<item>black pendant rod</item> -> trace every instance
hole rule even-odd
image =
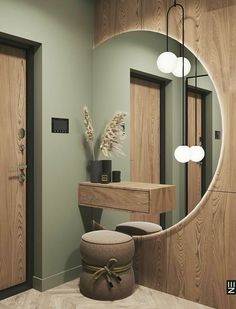
[[[184,44],[185,44],[184,29],[184,9],[182,5],[175,2],[177,1],[174,1],[174,3],[172,6],[170,6],[167,12],[166,25],[167,32],[166,39],[166,50],[169,51],[169,14],[172,8],[177,7],[177,6],[181,8],[182,14],[182,52],[181,52],[183,56]]]
[[[182,142],[184,146],[186,143],[185,123],[186,122],[185,115],[185,90],[184,85],[185,87],[184,70],[184,49],[185,39],[184,32],[185,34],[184,27],[184,18],[185,14],[183,6],[180,4],[176,3],[176,0],[174,0],[174,4],[171,6],[169,8],[167,12],[167,17],[166,21],[167,21],[166,27],[167,31],[166,40],[166,48],[168,52],[169,50],[169,14],[172,8],[177,7],[177,6],[181,8],[182,16],[182,45],[180,49],[180,56],[182,56],[182,106],[182,122],[183,126],[182,131]]]
[[[197,73],[198,75],[197,70],[197,59],[195,56],[195,91],[196,89],[195,96],[195,144],[196,146],[198,142],[197,141],[197,119],[198,121],[197,112],[198,112],[197,105]]]

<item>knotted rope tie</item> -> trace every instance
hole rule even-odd
[[[114,266],[118,263],[117,259],[113,258],[110,258],[106,265],[102,267],[90,265],[83,261],[83,266],[84,270],[90,271],[90,272],[94,273],[94,277],[93,275],[95,281],[99,279],[102,276],[104,276],[110,288],[114,287],[113,286],[112,280],[114,279],[118,282],[121,282],[122,280],[118,274],[128,270],[132,267],[132,263],[130,263],[124,266],[116,267]]]

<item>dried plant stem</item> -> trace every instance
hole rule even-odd
[[[91,151],[93,161],[94,159],[95,161],[95,155],[94,146],[94,142],[89,142],[89,146]]]
[[[92,123],[88,110],[89,109],[85,106],[83,110],[84,114],[85,133],[86,139],[89,145],[91,152],[93,161],[94,160],[95,160],[94,143],[94,130],[92,124]]]
[[[126,113],[122,112],[116,112],[112,119],[107,125],[104,131],[101,142],[100,147],[105,157],[110,157],[112,152],[114,151],[118,154],[125,155],[122,150],[122,143],[124,139],[124,119],[126,115]]]

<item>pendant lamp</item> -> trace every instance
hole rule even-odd
[[[183,53],[181,54],[180,52],[180,57],[177,58],[177,57],[174,53],[169,51],[169,14],[172,8],[177,6],[181,8],[182,14],[182,44],[184,47],[184,9],[182,5],[181,4],[177,4],[175,0],[173,5],[169,7],[168,12],[167,10],[166,27],[167,31],[166,38],[166,51],[159,55],[157,59],[157,66],[160,71],[164,73],[172,73],[177,77],[181,77],[182,75],[182,68],[184,65],[184,76],[185,76],[190,72],[191,66],[191,65],[188,59],[184,57]],[[182,48],[181,51],[183,50]]]
[[[184,9],[182,5],[178,4],[175,2],[174,6],[180,6],[182,11],[182,36],[181,55],[182,57],[177,58],[177,65],[176,67],[177,71],[175,72],[178,76],[182,76],[182,145],[178,146],[175,150],[174,155],[176,160],[181,163],[187,163],[190,159],[190,148],[186,145],[185,128],[185,80],[184,75],[185,77],[187,70],[186,72],[185,64],[187,64],[188,66],[188,63],[186,63],[185,59],[188,61],[184,56]],[[191,68],[190,62],[187,69],[190,70]]]

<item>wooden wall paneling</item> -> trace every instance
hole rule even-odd
[[[140,284],[166,292],[184,298],[220,309],[235,308],[236,304],[235,297],[226,295],[226,280],[236,276],[235,260],[236,252],[236,245],[232,238],[236,231],[236,197],[235,193],[212,192],[211,196],[205,197],[205,203],[203,207],[198,206],[196,210],[174,227],[155,235],[139,237],[135,237],[136,249],[135,261],[134,263],[138,281]]]
[[[170,1],[150,0],[148,1],[142,1],[142,15],[146,17],[143,19],[142,17],[142,29],[144,30],[148,30],[153,29],[151,30],[155,31],[162,33],[165,32],[166,26],[166,16],[167,6]]]
[[[142,7],[142,0],[100,0],[95,2],[95,29],[100,31],[95,31],[94,40],[96,44],[105,40],[109,37],[111,37],[115,34],[124,32],[127,28],[132,30],[136,30],[141,29],[142,25],[141,13]]]
[[[141,11],[142,5],[142,1],[140,0],[116,0],[116,32],[121,32],[126,31],[127,28],[131,29],[129,30],[134,30],[141,29],[142,22],[141,18],[142,16]]]
[[[112,2],[109,0],[101,0],[103,1],[99,1],[99,6],[97,0],[95,3],[95,17],[96,15],[95,22],[95,29],[99,30],[100,31],[95,31],[95,36],[94,41],[95,39],[95,45],[97,41],[98,42],[105,40],[105,38],[110,37],[114,34],[115,30],[115,23],[116,17],[115,19],[116,9],[116,5],[113,4],[117,2],[115,0]]]
[[[146,243],[140,240],[138,252],[140,264],[139,283],[155,288],[221,309],[236,309],[236,297],[225,295],[226,279],[236,278],[236,270],[234,262],[236,258],[236,244],[232,237],[235,233],[236,224],[235,220],[236,216],[235,210],[236,194],[236,132],[235,128],[236,118],[236,68],[235,56],[236,46],[236,0],[225,1],[221,0],[186,0],[181,2],[184,6],[186,14],[185,27],[186,46],[196,55],[206,68],[215,86],[221,106],[223,125],[223,137],[221,154],[217,170],[208,191],[197,207],[182,221],[166,231],[156,235]],[[142,26],[146,30],[166,32],[165,18],[156,16],[166,7],[165,0],[156,1],[142,0]],[[95,45],[119,33],[116,29],[106,37],[101,35],[99,27],[95,31]],[[178,39],[180,28],[170,26],[170,36]],[[136,1],[133,1],[133,11],[137,10]],[[105,16],[94,16],[101,21]],[[103,1],[97,1],[95,5],[100,6]],[[159,269],[156,263],[156,259],[160,260]],[[170,23],[176,23],[176,19],[170,19]],[[128,26],[124,32],[133,30]],[[106,15],[107,20],[112,16]],[[158,20],[156,27],[154,20]],[[111,0],[112,5],[116,4]]]
[[[162,291],[166,291],[167,287],[166,283],[167,271],[167,260],[166,256],[167,252],[167,232],[163,230],[163,232],[146,236],[145,239],[141,236],[134,236],[135,244],[135,255],[133,261],[134,270],[135,274],[135,279],[139,284],[155,289]]]

